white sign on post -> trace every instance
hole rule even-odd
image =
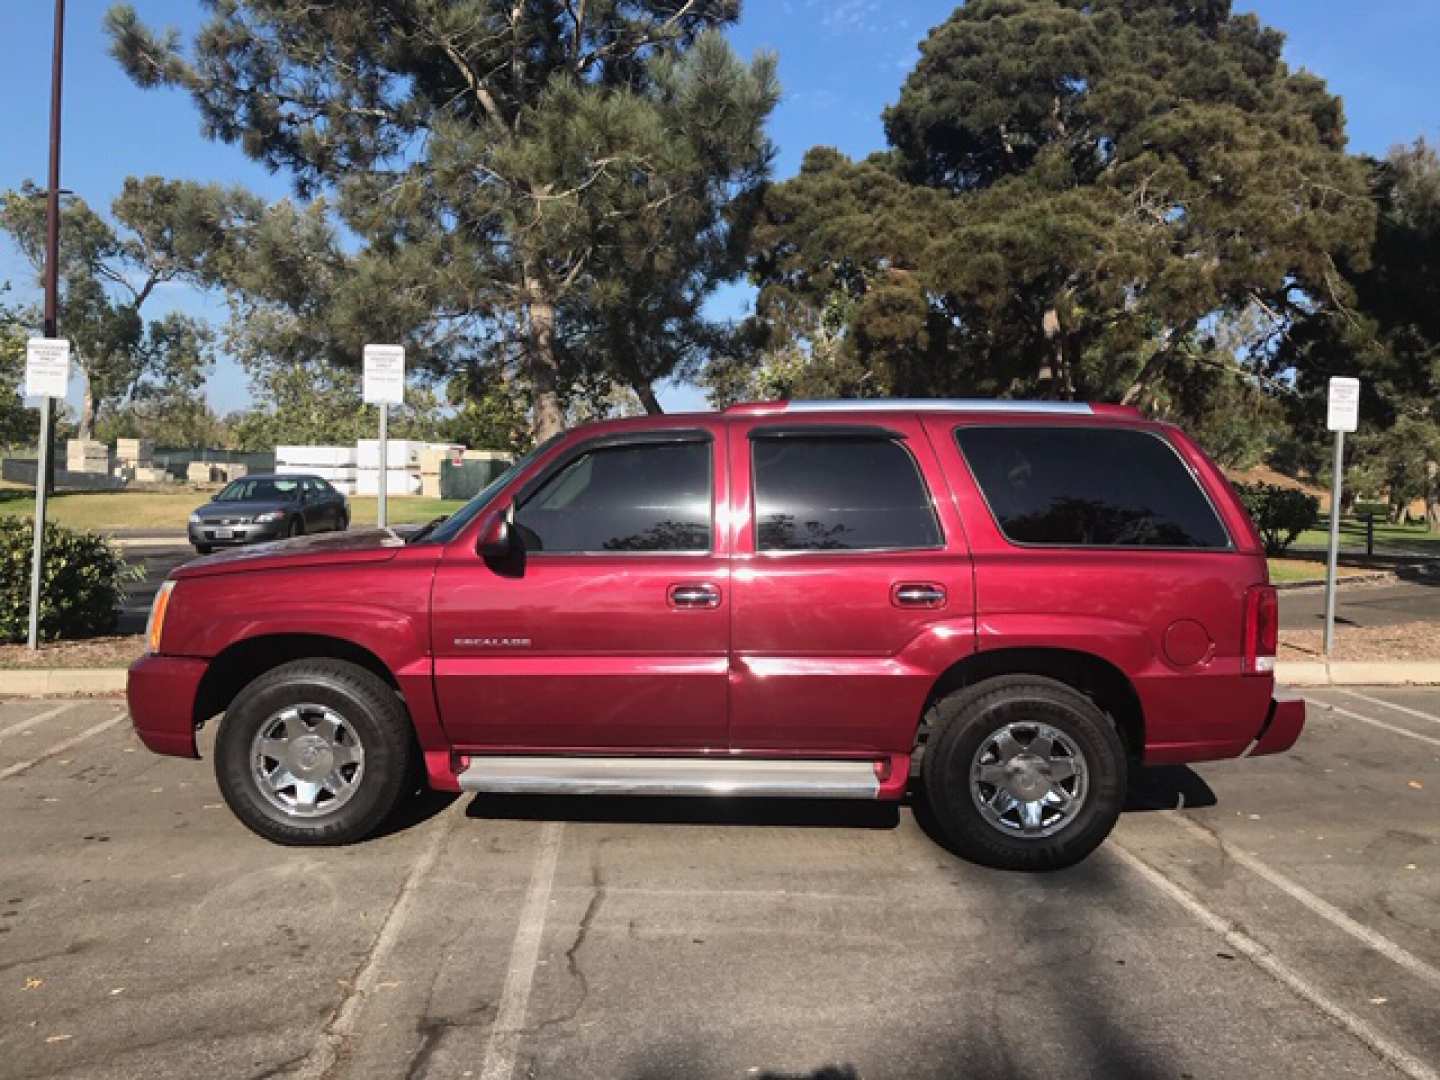
[[[1329,382],[1327,426],[1330,431],[1354,433],[1357,429],[1360,394],[1360,383],[1357,378],[1347,377],[1332,377]]]
[[[70,372],[70,343],[68,339],[43,338],[32,338],[27,341],[26,364],[23,394],[28,397],[64,398],[67,394]]]
[[[367,344],[363,352],[363,401],[369,404],[403,404],[405,351],[403,346],[395,345]]]

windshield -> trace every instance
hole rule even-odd
[[[218,502],[265,500],[270,501],[289,501],[294,499],[299,489],[299,481],[289,479],[264,479],[257,478],[236,480],[226,486],[213,501]]]
[[[431,532],[423,538],[422,543],[447,543],[462,531],[495,497],[514,477],[565,436],[561,432],[540,444],[519,459],[482,489],[478,494]]]

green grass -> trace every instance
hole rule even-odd
[[[1432,532],[1423,525],[1396,525],[1377,521],[1374,527],[1375,551],[1380,554],[1407,551],[1440,555],[1440,532]],[[1366,529],[1363,521],[1342,518],[1340,529],[1340,548],[1344,551],[1365,551]],[[1292,546],[1307,549],[1327,549],[1329,543],[1328,522],[1323,519],[1318,527],[1301,533]]]
[[[184,530],[190,513],[208,500],[208,493],[187,490],[178,492],[129,492],[63,493],[53,496],[48,504],[47,517],[60,524],[81,529],[154,529],[158,531]],[[393,497],[388,500],[388,516],[391,524],[420,524],[458,509],[464,502],[414,497]],[[34,493],[28,489],[0,491],[0,515],[30,516],[34,508]],[[353,522],[360,525],[375,524],[377,500],[373,497],[350,498]]]
[[[1285,558],[1268,558],[1270,580],[1272,583],[1323,582],[1326,576],[1326,564],[1322,561]],[[1364,568],[1341,566],[1337,568],[1339,579],[1372,573]]]

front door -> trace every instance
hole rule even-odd
[[[437,694],[444,727],[461,748],[550,751],[721,750],[725,749],[730,603],[728,560],[714,524],[717,504],[726,498],[723,426],[719,443],[711,430],[673,430],[583,441],[560,453],[514,507],[514,530],[524,542],[520,556],[497,564],[460,544],[447,549],[434,582],[432,620]]]
[[[906,753],[939,664],[974,651],[972,572],[958,517],[924,429],[913,417],[884,416],[864,425],[837,425],[813,418],[793,420],[781,416],[733,426],[730,438],[735,493],[733,653],[730,742],[735,750],[762,753]]]

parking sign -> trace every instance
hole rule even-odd
[[[1329,430],[1340,432],[1356,432],[1358,425],[1358,413],[1360,393],[1360,384],[1358,379],[1350,377],[1332,377],[1329,382],[1327,426]]]
[[[28,397],[64,398],[68,390],[70,345],[69,339],[34,338],[27,341],[26,364],[23,394]]]
[[[401,345],[366,344],[363,353],[363,401],[370,404],[403,404],[405,350]]]

